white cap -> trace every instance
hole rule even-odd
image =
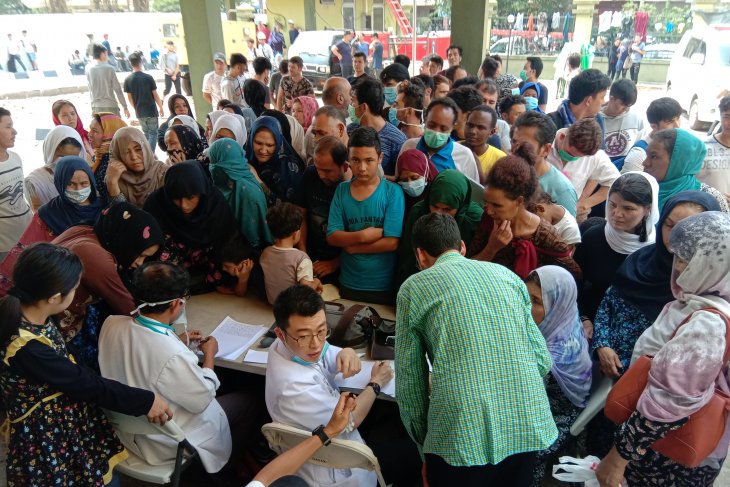
[[[288,22],[288,23],[293,24],[294,24],[294,23],[293,19],[289,19]]]

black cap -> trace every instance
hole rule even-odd
[[[384,68],[380,75],[380,79],[383,83],[387,80],[393,79],[398,82],[410,79],[410,76],[407,68],[401,64],[397,63],[394,63]]]

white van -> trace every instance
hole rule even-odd
[[[329,77],[337,75],[340,73],[332,73],[333,65],[331,47],[341,41],[345,31],[327,30],[324,31],[302,31],[288,50],[288,57],[298,56],[302,58],[304,64],[303,71],[303,76],[311,82],[316,90],[321,90],[325,82]]]
[[[730,34],[712,29],[706,30],[691,30],[685,33],[672,59],[668,70],[666,86],[667,95],[677,100],[688,115],[691,128],[695,130],[705,129],[707,124],[720,117],[717,112],[719,102],[718,95],[724,90],[730,88]]]

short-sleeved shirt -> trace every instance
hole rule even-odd
[[[637,64],[641,63],[643,56],[643,55],[638,52],[632,50],[630,55],[632,63]],[[646,45],[644,42],[640,42],[638,46],[638,50],[645,51],[646,47]],[[632,45],[633,49],[634,45]]]
[[[384,48],[382,43],[378,42],[373,49],[373,69],[382,69],[383,53]]]
[[[336,189],[329,213],[327,236],[339,231],[355,232],[371,227],[383,228],[383,236],[400,238],[402,232],[404,209],[404,198],[402,189],[394,183],[381,178],[380,184],[369,197],[362,201],[355,200],[351,193],[351,181],[340,183]],[[397,251],[371,254],[353,254],[341,252],[340,283],[349,289],[368,291],[392,291],[394,273],[397,266]]]
[[[0,194],[4,196],[0,200],[0,254],[10,251],[17,242],[31,221],[33,215],[24,195],[24,176],[21,158],[15,153],[8,150],[8,160],[0,162]]]
[[[260,264],[264,273],[264,278],[267,298],[269,303],[273,305],[276,299],[281,292],[290,287],[297,284],[300,280],[305,279],[309,281],[313,281],[313,267],[312,262],[306,253],[296,248],[284,248],[271,245],[262,252],[260,259]]]
[[[477,161],[480,166],[482,173],[486,175],[490,171],[495,162],[506,155],[504,152],[488,144],[487,150],[481,155],[477,157]]]
[[[176,53],[168,51],[162,55],[163,67],[166,73],[170,75],[174,72],[178,64],[178,58]]]
[[[538,98],[538,105],[546,105],[548,102],[548,89],[545,85],[538,81],[537,84],[540,89],[540,92]],[[518,88],[522,88],[526,81],[521,81]]]
[[[246,79],[243,85],[244,87],[244,92],[245,90],[247,85],[252,82],[256,81],[262,84],[266,90],[265,103],[266,105],[270,104],[270,98],[271,100],[270,94],[270,90],[268,86],[263,83],[259,82],[258,80],[252,79]]]
[[[347,66],[352,65],[353,58],[352,57],[352,50],[351,45],[343,41],[341,41],[335,45],[343,59],[339,60],[340,64]]]
[[[711,135],[705,141],[707,153],[701,169],[697,176],[700,181],[726,194],[730,194],[730,147],[724,145],[717,139],[716,135]]]
[[[290,75],[286,75],[281,78],[280,87],[284,94],[285,100],[282,100],[283,109],[284,113],[291,115],[291,109],[287,107],[285,103],[286,99],[294,99],[303,96],[310,96],[314,97],[314,90],[313,86],[309,80],[303,77],[298,81],[294,81]]]
[[[139,71],[132,74],[125,79],[123,88],[125,93],[131,93],[137,118],[155,118],[159,115],[154,98],[153,93],[157,88],[155,80],[151,75]]]
[[[221,82],[225,75],[219,75],[214,72],[216,71],[211,71],[204,76],[203,83],[203,87],[202,89],[203,93],[211,94],[212,103],[210,104],[214,107],[216,107],[218,103],[222,98],[221,93]]]
[[[328,186],[320,179],[314,166],[310,166],[304,171],[300,185],[293,199],[293,203],[307,210],[307,251],[313,261],[324,260],[330,260],[340,255],[340,248],[329,246],[326,241],[330,206],[334,197],[337,186]]]
[[[540,177],[539,182],[541,189],[552,196],[556,203],[564,207],[572,216],[576,216],[576,209],[578,198],[576,190],[570,180],[554,166],[550,163],[550,168],[548,172]]]

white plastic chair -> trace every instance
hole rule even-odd
[[[178,444],[175,461],[160,465],[152,465],[128,450],[129,456],[126,460],[116,465],[115,470],[134,479],[161,485],[170,483],[172,487],[178,487],[182,473],[198,455],[194,447],[186,440],[184,431],[171,420],[166,422],[164,426],[149,422],[145,416],[135,417],[108,410],[103,410],[115,430],[121,432],[138,435],[165,435],[175,440]]]
[[[308,463],[332,469],[345,469],[360,468],[375,472],[379,483],[380,487],[386,487],[378,461],[370,448],[364,444],[356,441],[333,438],[329,446],[320,448],[315,454],[308,459]],[[286,450],[291,449],[306,439],[312,436],[311,432],[281,423],[274,423],[263,424],[262,431],[272,449],[276,447]]]
[[[605,406],[608,395],[614,383],[614,380],[604,375],[600,372],[600,367],[596,365],[593,370],[592,383],[591,388],[590,397],[586,406],[576,419],[570,429],[571,436],[579,436],[588,424]]]

